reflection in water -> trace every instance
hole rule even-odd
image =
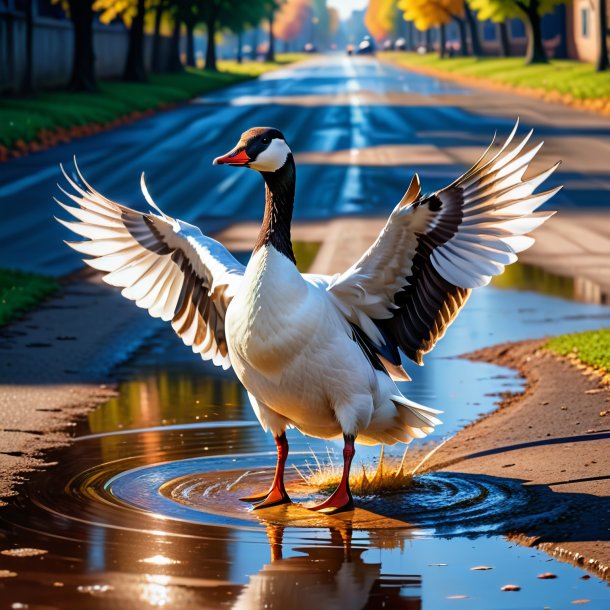
[[[316,541],[315,545],[293,548],[300,555],[283,558],[284,527],[270,525],[267,529],[271,554],[271,562],[267,564],[255,575],[251,577],[233,606],[233,610],[250,610],[272,608],[299,610],[333,610],[345,608],[351,610],[375,609],[418,610],[422,607],[419,593],[421,578],[417,576],[384,575],[381,570],[382,563],[366,563],[362,557],[367,547],[352,547],[352,531],[348,528],[342,530],[330,529],[330,541]]]

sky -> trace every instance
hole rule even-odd
[[[368,0],[328,0],[327,5],[337,8],[340,14],[340,18],[344,19],[350,16],[352,10],[356,10],[365,8],[368,3]]]

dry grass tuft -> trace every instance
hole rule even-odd
[[[415,474],[425,472],[424,467],[429,458],[449,439],[445,439],[425,455],[415,466],[407,467],[406,460],[409,446],[408,444],[400,461],[386,458],[383,445],[376,465],[363,463],[353,468],[350,477],[350,487],[353,494],[359,496],[374,495],[407,490],[411,487]],[[322,462],[312,450],[314,464],[306,463],[303,469],[294,466],[295,470],[307,485],[323,492],[327,493],[334,490],[341,480],[343,464],[327,447],[327,458]]]

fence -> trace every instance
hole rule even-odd
[[[70,21],[43,17],[35,17],[33,31],[33,87],[40,88],[63,86],[68,82],[72,71],[73,51],[73,29]],[[17,91],[24,78],[26,66],[26,20],[23,14],[12,12],[0,13],[0,91]],[[118,24],[106,26],[94,24],[94,33],[95,69],[98,78],[116,78],[121,76],[128,48],[128,33],[124,26]],[[162,37],[160,42],[161,62],[166,66],[170,53],[170,38]],[[145,36],[145,62],[150,69],[152,51],[152,36]]]

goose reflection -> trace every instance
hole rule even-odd
[[[313,546],[291,548],[302,555],[283,558],[283,526],[269,525],[267,529],[272,559],[256,575],[252,575],[233,606],[233,610],[283,609],[296,610],[335,610],[339,608],[349,608],[353,610],[395,609],[400,610],[421,610],[421,600],[419,593],[421,578],[417,575],[393,575],[381,573],[381,563],[366,563],[362,556],[366,548],[352,547],[352,528],[330,530],[330,538],[324,545],[319,542]]]

